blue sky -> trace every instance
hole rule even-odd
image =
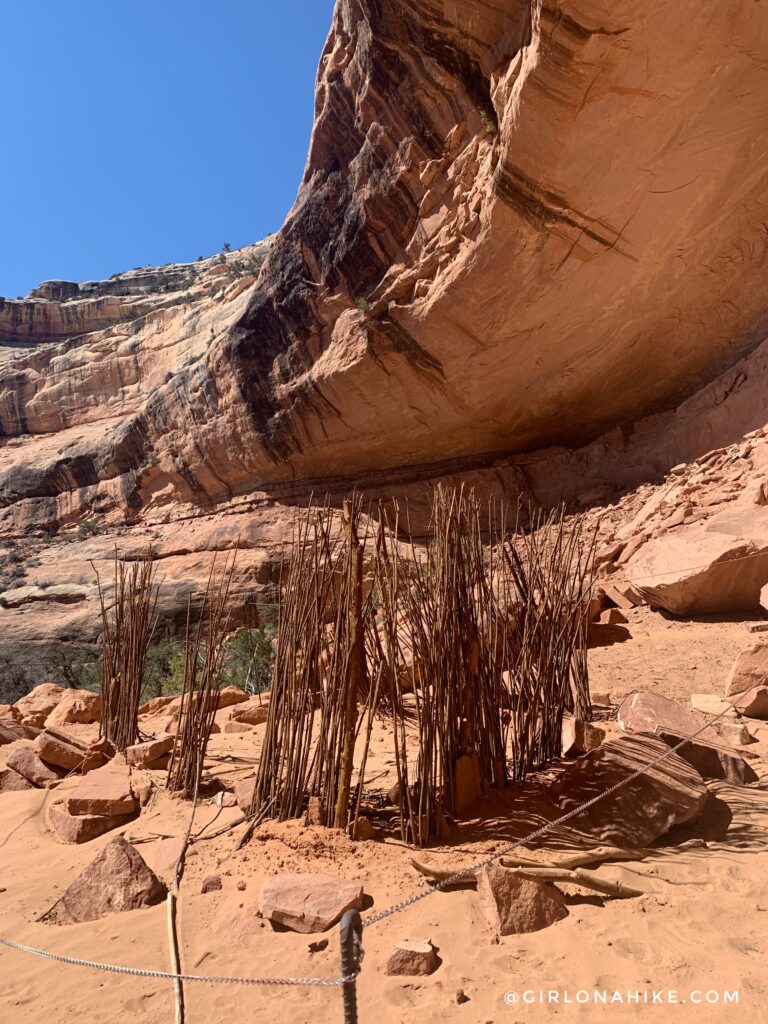
[[[106,0],[8,0],[2,6],[3,59],[0,63],[0,295],[16,297],[45,279],[85,280],[105,277],[130,268],[209,256],[227,242],[238,248],[278,228],[293,201],[304,167],[312,121],[314,81],[319,57],[331,23],[334,0],[135,0],[125,5]]]

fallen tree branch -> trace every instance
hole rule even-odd
[[[634,897],[644,895],[643,891],[618,883],[610,882],[580,868],[574,870],[548,867],[532,868],[509,868],[510,873],[528,880],[543,882],[564,882],[590,889],[602,894],[619,898]]]

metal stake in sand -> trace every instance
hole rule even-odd
[[[362,934],[363,930],[361,917],[357,910],[352,909],[347,911],[342,917],[340,925],[341,971],[343,979],[348,979],[343,985],[344,1024],[358,1024],[356,991],[356,980],[363,954],[362,943]]]

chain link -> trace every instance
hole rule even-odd
[[[9,948],[36,955],[53,961],[126,975],[155,978],[165,980],[178,980],[192,982],[204,982],[218,984],[234,984],[268,986],[307,986],[340,987],[355,981],[356,974],[338,978],[244,978],[240,977],[185,974],[177,974],[169,972],[123,966],[70,957],[0,938],[0,944]]]

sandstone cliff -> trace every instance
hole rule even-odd
[[[18,347],[0,373],[0,531],[11,537],[58,533],[96,516],[105,528],[159,529],[170,539],[180,518],[236,514],[357,481],[371,490],[412,490],[434,476],[467,473],[512,495],[523,490],[541,501],[607,498],[764,424],[764,342],[768,325],[765,206],[768,193],[765,78],[768,16],[748,0],[683,5],[569,0],[556,6],[518,0],[387,0],[339,0],[318,73],[315,123],[302,187],[286,224],[251,267],[174,271],[160,289],[152,278],[72,289],[55,283],[23,302],[0,305],[0,339]]]

